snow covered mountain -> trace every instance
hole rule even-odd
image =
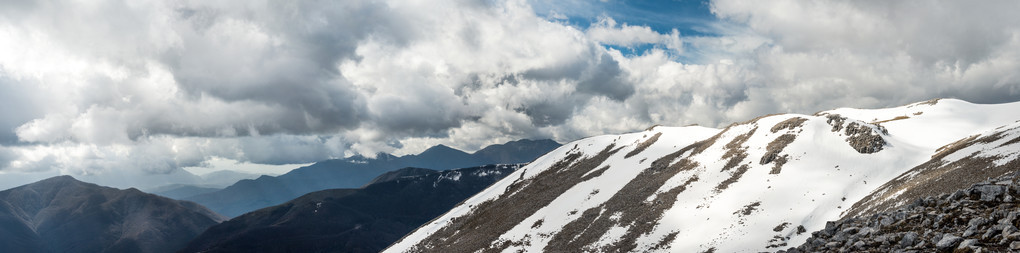
[[[809,115],[786,114],[765,116],[719,129],[695,126],[683,127],[654,127],[643,132],[592,137],[564,145],[514,173],[413,232],[388,248],[386,252],[567,251],[612,251],[743,252],[774,251],[789,245],[800,245],[811,235],[807,232],[823,229],[827,221],[840,219],[858,201],[867,198],[888,202],[887,192],[898,193],[913,186],[880,187],[912,170],[918,170],[917,175],[942,175],[924,171],[925,164],[939,157],[939,164],[949,164],[968,157],[968,150],[954,149],[950,143],[991,140],[980,137],[964,139],[972,135],[1009,128],[1020,118],[1020,103],[981,105],[950,99],[942,99],[885,109],[837,109]],[[1009,167],[1020,148],[1014,140],[1008,139],[987,145],[999,145],[992,163]],[[854,208],[867,208],[875,204],[859,204]],[[969,145],[979,150],[992,147]]]
[[[807,252],[1015,252],[1020,251],[1020,202],[1020,150],[1020,121],[981,134],[965,138],[941,149],[928,161],[904,173],[855,204],[842,219],[827,223],[824,229],[815,232],[800,246],[787,248],[786,253]]]
[[[847,216],[862,216],[890,210],[920,198],[942,194],[948,194],[990,178],[997,178],[1016,173],[1020,168],[1020,120],[977,135],[973,135],[947,145],[937,151],[930,160],[915,167],[883,185],[871,194],[860,200],[847,212]]]

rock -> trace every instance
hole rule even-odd
[[[913,246],[915,248],[925,248],[927,244],[925,241],[919,241],[921,242],[917,242],[919,243]]]
[[[847,240],[848,238],[845,233],[837,233],[836,235],[830,238],[831,241],[835,241],[842,242]]]
[[[853,248],[857,250],[861,250],[864,249],[866,244],[865,243],[861,241],[858,241],[853,244]]]
[[[1009,184],[993,185],[986,183],[979,184],[948,194],[943,194],[938,197],[926,197],[894,210],[854,217],[847,217],[841,220],[827,223],[825,230],[813,232],[803,245],[795,248],[800,252],[998,252],[1007,251],[1020,253],[1020,208],[1013,202],[1003,201],[1020,189],[1020,182],[1004,181]],[[1020,176],[1020,172],[1014,174]]]
[[[985,202],[994,201],[1002,195],[1006,190],[1007,186],[999,185],[981,185],[973,188],[980,194],[980,200]]]
[[[930,239],[932,244],[938,244],[938,243],[943,237],[943,235],[938,233],[935,233]]]
[[[881,219],[880,224],[883,226],[888,226],[894,223],[894,220],[890,217],[885,217]]]
[[[995,237],[998,236],[1001,230],[998,230],[994,228],[991,228],[987,230],[986,231],[981,237],[981,239],[986,241],[990,241],[994,240]]]
[[[950,199],[953,200],[958,200],[964,198],[967,194],[962,191],[957,191],[953,193],[950,195]]]
[[[936,244],[936,248],[939,250],[952,250],[964,240],[963,238],[953,235],[944,235]]]
[[[965,237],[970,237],[977,233],[977,226],[970,226],[965,231],[962,236]]]
[[[903,236],[903,237],[900,241],[900,247],[908,247],[917,243],[918,235],[916,232],[910,231],[912,232],[906,232]]]
[[[998,223],[1003,224],[1013,224],[1016,219],[1020,216],[1020,211],[1015,211],[1008,214],[1007,214],[1005,218],[1001,219],[1000,219]]]
[[[962,242],[961,242],[957,248],[958,249],[965,249],[976,245],[978,241],[977,239],[967,239]]]
[[[1006,225],[1006,227],[1002,229],[1002,234],[1008,234],[1018,232],[1020,232],[1020,229],[1012,225]]]
[[[832,242],[826,243],[824,247],[830,249],[835,249],[839,247],[840,246],[840,242],[834,242],[836,241]]]
[[[883,235],[877,235],[871,238],[870,240],[875,243],[878,244],[885,242],[886,238],[890,236],[891,235],[885,234],[881,234]]]
[[[978,227],[985,224],[989,222],[989,220],[985,218],[981,217],[977,217],[972,219],[968,222],[969,227],[970,226],[973,227]]]
[[[824,230],[823,230],[826,235],[833,235],[833,234],[837,228],[838,225],[833,221],[828,221],[825,226]]]
[[[856,234],[860,231],[860,228],[856,227],[851,227],[844,229],[840,232],[843,233],[851,235]]]
[[[863,227],[865,228],[861,228],[856,235],[864,237],[869,236],[876,232],[877,232],[877,230],[873,228],[867,227]]]

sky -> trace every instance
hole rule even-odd
[[[1020,101],[1020,1],[753,1],[749,0],[669,1],[570,0],[552,1],[498,0],[195,1],[73,0],[10,0],[0,2],[0,186],[15,185],[48,175],[60,174],[105,179],[108,185],[125,186],[173,181],[195,171],[264,166],[273,170],[358,154],[413,154],[440,143],[467,151],[518,139],[552,139],[563,143],[590,136],[638,131],[657,124],[677,126],[694,124],[717,127],[771,113],[809,113],[842,107],[870,108],[889,107],[940,97],[957,98],[980,104]]]

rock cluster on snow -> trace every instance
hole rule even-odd
[[[888,130],[882,126],[877,124],[868,124],[851,120],[838,114],[827,114],[821,114],[827,117],[827,123],[832,126],[832,132],[838,132],[843,131],[843,134],[847,137],[846,141],[858,152],[864,154],[876,153],[882,150],[887,143],[880,135],[888,135]],[[845,126],[843,124],[849,121]]]
[[[837,221],[827,223],[825,229],[812,233],[805,243],[795,248],[790,248],[784,252],[857,252],[862,251],[885,252],[995,252],[1020,251],[1020,201],[1020,185],[1016,180],[1018,174],[1011,174],[980,183],[954,193],[922,198],[896,210],[869,215],[865,217],[852,217]]]

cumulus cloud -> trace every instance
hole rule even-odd
[[[748,57],[758,69],[759,82],[769,85],[768,90],[754,93],[777,98],[774,102],[779,110],[795,110],[801,108],[854,105],[867,107],[884,106],[932,97],[956,97],[979,103],[1015,102],[1020,95],[1018,76],[999,71],[1017,67],[1020,35],[1020,19],[1010,11],[1019,7],[1017,2],[1001,1],[970,3],[947,1],[926,1],[922,3],[908,3],[873,1],[842,2],[838,1],[777,1],[765,2],[720,0],[712,2],[712,11],[725,20],[747,26],[754,35],[768,38],[770,42]],[[841,98],[832,94],[844,94],[842,98],[825,102],[821,99]]]
[[[843,106],[866,107],[892,106],[937,97],[957,97],[984,104],[1020,100],[1020,20],[1011,11],[1019,6],[1010,1],[971,3],[944,1],[909,3],[873,1],[757,1],[715,0],[708,5],[718,19],[698,26],[706,30],[696,35],[657,31],[646,25],[618,22],[619,18],[596,13],[590,26],[578,26],[563,14],[538,15],[526,1],[288,1],[284,2],[204,1],[149,2],[108,0],[100,1],[7,1],[0,5],[0,160],[2,172],[95,175],[180,174],[180,167],[205,166],[212,158],[262,164],[292,164],[376,152],[414,153],[439,143],[469,150],[520,138],[551,138],[563,142],[598,134],[636,131],[654,124],[718,126],[768,113],[789,112],[806,113]]]
[[[670,34],[661,34],[653,30],[647,26],[637,26],[625,24],[620,25],[613,18],[602,16],[597,23],[586,29],[586,34],[591,40],[599,42],[606,45],[613,45],[627,47],[635,47],[648,44],[661,45],[668,49],[681,53],[683,49],[683,41],[681,40],[679,32],[674,28]]]

